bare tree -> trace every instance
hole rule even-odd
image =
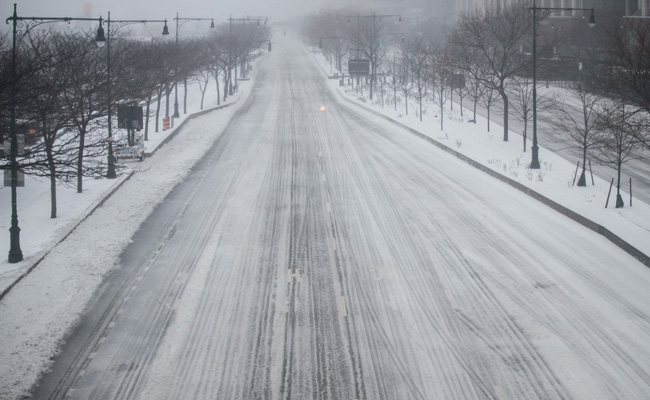
[[[607,47],[611,64],[607,75],[613,79],[605,81],[608,86],[607,90],[616,92],[617,96],[626,100],[628,104],[633,104],[650,113],[650,23],[644,19],[627,19],[621,24],[616,24],[609,29],[606,35],[608,43]]]
[[[533,111],[533,87],[532,78],[517,76],[511,79],[511,90],[513,94],[513,111],[517,118],[523,122],[524,128],[522,133],[523,139],[523,151],[527,152],[527,142],[528,124],[532,117]],[[537,111],[543,111],[550,110],[557,102],[556,96],[552,92],[544,95],[538,95],[537,100]],[[554,118],[548,118],[552,120]]]
[[[430,74],[433,87],[431,94],[431,99],[439,108],[440,129],[444,130],[444,109],[448,99],[448,94],[451,90],[451,79],[452,75],[449,67],[450,63],[447,52],[447,48],[442,46],[442,44],[432,44],[428,53],[430,58],[429,67],[430,65]]]
[[[609,69],[603,74],[606,79],[598,79],[606,86],[602,89],[607,93],[614,93],[617,98],[623,99],[628,107],[627,111],[642,114],[637,119],[638,124],[648,120],[642,116],[650,113],[650,23],[645,19],[625,19],[622,24],[613,25],[606,32],[607,47],[610,61]],[[644,129],[641,125],[636,130],[638,138],[646,149],[650,149],[650,124],[646,124]]]
[[[481,79],[479,79],[474,75],[470,75],[466,77],[467,95],[472,102],[472,107],[473,115],[472,122],[476,125],[477,117],[477,107],[479,102],[486,94],[486,86]]]
[[[102,49],[98,49],[94,41],[93,31],[82,34],[74,34],[68,35],[64,48],[71,55],[62,60],[61,67],[66,73],[66,87],[62,94],[65,106],[71,112],[72,124],[75,128],[78,140],[77,151],[77,192],[81,193],[83,189],[83,177],[97,175],[101,173],[102,166],[98,156],[106,154],[106,138],[103,138],[99,129],[105,125],[106,108],[107,104],[106,91],[108,83],[106,77],[106,52]]]
[[[393,57],[390,65],[389,72],[389,80],[388,84],[393,93],[393,100],[394,110],[397,111],[397,92],[400,91],[400,83],[399,85],[400,79],[399,72],[401,68],[400,64],[396,61],[396,55],[394,52]]]
[[[504,109],[503,121],[503,140],[508,142],[508,134],[509,100],[507,88],[508,80],[528,69],[531,60],[523,56],[519,51],[519,45],[530,39],[533,21],[528,10],[528,4],[524,2],[514,2],[507,6],[491,5],[477,10],[472,13],[462,15],[457,27],[449,36],[449,41],[452,45],[475,52],[478,62],[488,67],[491,76],[482,78],[483,82],[498,92],[502,100]]]
[[[640,159],[644,158],[642,142],[639,138],[639,129],[644,129],[645,122],[640,114],[626,111],[624,102],[609,100],[599,107],[597,128],[598,133],[595,139],[595,146],[594,157],[602,163],[614,166],[617,172],[617,193],[616,208],[625,207],[620,191],[623,164],[633,159]]]
[[[196,71],[194,75],[194,80],[198,83],[201,94],[200,110],[203,110],[204,106],[204,101],[205,95],[210,78],[211,75],[209,69],[201,69]]]
[[[561,132],[565,132],[572,143],[572,147],[577,152],[580,157],[582,165],[580,177],[577,184],[580,188],[586,186],[586,166],[588,157],[596,144],[599,137],[599,107],[604,100],[603,96],[588,89],[590,87],[583,82],[578,82],[569,92],[570,97],[579,101],[581,112],[576,114],[572,105],[568,104],[564,101],[556,101],[550,109],[553,112],[547,117],[543,117],[546,122]]]
[[[75,164],[76,154],[76,135],[70,133],[71,123],[71,116],[67,111],[61,94],[67,85],[68,78],[62,64],[64,59],[71,56],[67,43],[67,39],[64,35],[50,31],[42,31],[30,35],[25,44],[29,47],[29,59],[25,60],[31,64],[40,66],[24,83],[22,90],[30,94],[28,104],[38,127],[36,131],[41,139],[30,146],[28,164],[24,166],[25,172],[33,175],[47,177],[50,182],[50,218],[57,218],[57,180],[70,181],[76,174]]]
[[[419,116],[421,122],[423,118],[423,101],[429,94],[430,83],[428,82],[429,72],[429,64],[428,45],[424,36],[416,34],[410,37],[406,40],[403,52],[403,62],[405,62],[409,70],[413,88],[412,93],[418,102],[419,110]]]
[[[401,65],[401,70],[399,76],[399,85],[400,91],[405,103],[405,115],[408,115],[408,101],[413,89],[413,84],[408,67],[403,58],[400,67]]]

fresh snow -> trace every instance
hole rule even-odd
[[[116,264],[122,251],[129,245],[131,238],[153,210],[190,171],[193,165],[204,155],[235,113],[251,87],[251,81],[239,81],[239,92],[228,98],[226,104],[234,104],[188,122],[181,132],[168,131],[150,132],[150,141],[146,143],[146,153],[156,152],[142,162],[129,161],[127,165],[133,170],[116,179],[86,180],[83,194],[77,194],[75,188],[58,186],[59,216],[56,220],[49,219],[49,183],[43,180],[28,179],[25,188],[19,188],[18,198],[21,233],[21,245],[25,259],[18,264],[8,264],[5,258],[0,266],[0,285],[5,290],[33,267],[27,278],[20,281],[0,302],[0,399],[13,399],[25,395],[43,371],[47,369],[62,340],[73,327],[98,286]],[[8,254],[11,207],[9,187],[0,191],[3,207],[2,228],[8,234],[0,247],[4,254]],[[189,87],[188,112],[199,112],[200,92],[195,85]],[[218,106],[213,80],[206,94],[204,110]],[[115,187],[122,185],[118,190],[94,211],[92,222],[78,225]],[[160,147],[161,143],[170,135],[176,133],[177,137]],[[61,242],[71,229],[76,229],[65,241]],[[182,116],[175,126],[179,126],[187,116]],[[182,100],[182,84],[178,95]],[[179,107],[182,114],[182,101]]]
[[[38,262],[37,266],[0,301],[0,398],[14,399],[27,394],[42,372],[48,368],[64,337],[73,327],[96,289],[116,264],[122,251],[128,244],[140,225],[179,182],[183,180],[215,140],[249,93],[251,82],[241,82],[236,104],[191,121],[168,143],[158,149],[154,155],[141,163],[129,163],[133,173],[114,180],[86,180],[84,193],[78,195],[74,188],[59,187],[59,219],[49,219],[49,188],[47,182],[28,178],[25,188],[19,188],[18,198],[22,248],[25,255],[24,262],[11,265],[3,261],[0,265],[0,288],[4,290]],[[607,228],[646,254],[650,254],[650,207],[638,200],[622,209],[614,209],[612,198],[608,209],[603,208],[610,182],[597,178],[595,186],[580,188],[570,186],[576,166],[542,149],[540,153],[543,168],[538,171],[528,171],[529,153],[521,154],[521,138],[511,131],[511,141],[503,143],[499,126],[493,122],[491,134],[485,132],[485,122],[479,118],[476,125],[468,123],[457,114],[448,112],[444,131],[440,131],[439,122],[430,110],[422,123],[416,116],[404,116],[399,108],[397,112],[388,107],[382,108],[375,104],[374,109],[519,182],[551,199]],[[633,283],[647,281],[650,271],[639,264],[639,268],[627,268],[617,284],[622,289],[639,290]],[[9,188],[1,189],[3,217],[0,223],[7,235],[0,246],[1,254],[7,254],[8,246],[10,213]],[[367,103],[359,100],[346,88],[340,88],[336,79],[329,82],[333,90],[367,107]],[[147,147],[155,148],[170,132],[150,133],[151,140]],[[190,112],[197,112],[201,93],[192,86]],[[122,186],[93,212],[92,218],[77,226],[118,184]],[[216,98],[212,97],[206,104],[206,109],[215,106]],[[477,171],[475,176],[467,179],[483,180],[485,175]],[[64,242],[60,241],[73,227],[77,227]],[[323,66],[324,60],[316,55],[317,61]],[[214,91],[214,81],[207,94]],[[568,273],[564,278],[577,279]],[[191,297],[182,301],[192,303]],[[576,372],[576,380],[582,377]]]
[[[519,183],[606,228],[646,255],[650,257],[650,205],[633,198],[631,208],[629,193],[621,191],[626,207],[615,209],[616,186],[612,187],[608,208],[605,208],[611,178],[615,178],[615,171],[605,178],[594,176],[594,186],[587,170],[587,187],[572,186],[577,166],[540,146],[539,151],[540,170],[530,170],[532,139],[528,141],[527,152],[522,152],[523,139],[520,134],[510,131],[508,143],[503,141],[503,126],[494,121],[502,119],[500,114],[493,113],[489,133],[486,129],[486,119],[477,114],[476,124],[466,122],[472,118],[471,110],[465,108],[464,117],[460,115],[459,105],[455,104],[455,111],[445,110],[444,130],[440,131],[439,106],[428,104],[423,113],[423,121],[416,115],[417,100],[409,100],[409,115],[405,115],[403,99],[395,111],[392,105],[381,106],[380,93],[375,93],[373,101],[368,100],[367,88],[363,97],[348,86],[340,87],[338,79],[330,79],[329,86],[340,95],[343,101],[349,101],[387,117],[423,134],[443,145],[514,181]],[[330,67],[322,56],[313,56],[326,74]],[[565,90],[557,89],[555,93],[570,96]],[[392,92],[385,92],[384,99],[392,98]],[[624,186],[626,179],[624,166],[623,176]]]

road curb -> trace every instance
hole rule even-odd
[[[145,151],[144,154],[145,157],[151,157],[156,153],[158,149],[162,147],[166,144],[180,132],[185,125],[190,121],[198,117],[209,113],[215,111],[231,106],[237,103],[239,99],[239,95],[233,102],[197,112],[189,115],[176,127],[173,130],[159,145],[150,152]]]
[[[390,122],[395,125],[408,131],[418,137],[434,145],[468,164],[509,185],[548,206],[589,229],[605,237],[611,242],[632,256],[647,267],[650,267],[650,257],[627,242],[603,226],[575,212],[518,182],[511,179],[491,169],[424,134],[404,124],[374,110],[364,105],[358,103],[337,91],[341,98],[347,102]]]
[[[50,253],[57,246],[71,235],[77,227],[87,219],[100,207],[127,181],[133,176],[134,172],[131,172],[119,181],[116,185],[109,188],[104,196],[100,197],[95,203],[89,207],[87,212],[81,215],[80,217],[62,237],[55,241],[53,245],[49,249],[43,250],[40,256],[34,260],[32,264],[0,293],[0,300],[2,300],[15,286],[38,266]]]

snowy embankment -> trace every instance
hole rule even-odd
[[[22,187],[19,196],[19,214],[25,260],[17,265],[1,264],[0,277],[5,288],[38,262],[37,266],[0,300],[0,399],[14,399],[26,395],[44,370],[48,368],[62,340],[75,325],[97,288],[118,263],[120,254],[128,245],[133,235],[161,201],[190,173],[192,167],[208,151],[250,92],[252,82],[240,82],[240,91],[229,99],[233,106],[209,113],[202,117],[188,122],[179,132],[170,131],[151,135],[152,141],[147,143],[147,153],[154,151],[171,133],[177,133],[174,139],[157,149],[155,156],[138,163],[130,163],[131,173],[116,180],[89,181],[83,194],[79,195],[71,187],[59,191],[60,217],[49,222],[49,188],[46,183],[28,179],[26,192]],[[196,97],[187,109],[199,112],[200,92],[195,88]],[[206,103],[205,109],[216,106],[216,92]],[[117,185],[122,185],[99,207],[95,208]],[[9,220],[7,198],[4,203],[7,229]],[[0,250],[8,251],[8,240]],[[2,196],[7,197],[9,190],[2,190]],[[191,116],[183,116],[177,125]],[[71,227],[75,230],[68,235]]]
[[[64,184],[59,182],[57,186],[57,218],[50,218],[50,188],[48,179],[31,176],[25,176],[25,187],[18,187],[17,196],[19,227],[21,228],[20,245],[25,261],[10,265],[5,258],[0,258],[0,299],[4,296],[16,282],[38,264],[56,244],[60,242],[116,189],[135,172],[140,169],[141,164],[133,159],[121,162],[118,179],[100,179],[84,178],[82,193],[77,193],[75,184]],[[161,122],[159,132],[155,132],[155,115],[150,116],[150,128],[147,141],[145,141],[145,151],[147,158],[179,132],[182,125],[198,114],[221,107],[225,107],[237,101],[240,93],[236,93],[225,101],[219,101],[213,81],[207,90],[203,110],[200,110],[200,90],[196,82],[188,84],[188,101],[187,108],[190,114],[183,114],[183,103],[179,105],[181,116],[176,119],[172,118],[172,128],[164,131]],[[11,193],[9,187],[0,187],[0,204],[4,204],[0,210],[0,231],[8,232],[11,220]],[[0,241],[0,254],[5,255],[9,253],[9,234]],[[184,89],[181,84],[178,89],[180,98],[184,98]],[[121,135],[124,130],[115,130],[114,135]],[[152,114],[156,109],[152,105]],[[165,106],[163,101],[161,113]]]
[[[398,123],[439,146],[447,149],[483,169],[492,171],[536,198],[545,198],[576,214],[576,219],[587,218],[582,223],[599,232],[598,225],[606,229],[626,243],[612,240],[634,256],[633,252],[625,248],[627,244],[639,251],[647,266],[650,255],[650,205],[630,197],[629,193],[621,193],[626,203],[624,208],[614,209],[616,191],[615,187],[610,190],[610,179],[615,176],[612,170],[612,176],[603,178],[594,176],[593,185],[590,176],[586,187],[573,186],[576,166],[557,154],[540,147],[539,154],[541,169],[532,171],[529,167],[531,156],[530,150],[523,152],[523,137],[515,132],[509,131],[509,141],[503,141],[503,127],[492,120],[489,133],[486,119],[477,115],[476,123],[469,122],[473,117],[470,110],[465,109],[463,116],[457,103],[452,111],[447,103],[442,130],[438,105],[427,103],[422,116],[416,115],[417,101],[409,100],[409,116],[405,112],[404,100],[397,94],[397,107],[390,103],[394,93],[381,93],[378,89],[372,101],[368,99],[368,92],[361,93],[349,86],[339,86],[339,79],[330,79],[330,86],[342,99],[360,106],[366,110]],[[314,58],[326,75],[330,67],[322,55],[314,54]],[[529,140],[525,148],[530,149],[533,143]],[[610,195],[608,208],[604,207]]]

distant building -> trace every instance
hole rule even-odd
[[[600,12],[621,17],[624,16],[634,16],[645,17],[650,16],[650,0],[535,0],[536,7],[563,8],[594,8]],[[532,6],[534,0],[450,0],[447,2],[457,4],[457,15],[464,12],[469,12],[477,8],[484,7],[490,5],[505,5],[514,2],[524,2]],[[563,11],[562,16],[569,16],[571,11]]]
[[[440,20],[450,23],[456,20],[462,14],[487,6],[504,6],[516,2],[522,2],[532,6],[534,1],[537,7],[560,8],[594,8],[598,14],[616,18],[625,17],[650,17],[650,0],[403,0],[397,6],[395,0],[335,0],[334,3],[345,4],[349,6],[353,6],[379,10],[385,10],[399,8],[407,10],[413,10],[419,20]],[[583,15],[578,12],[563,11],[557,13],[553,16]]]

